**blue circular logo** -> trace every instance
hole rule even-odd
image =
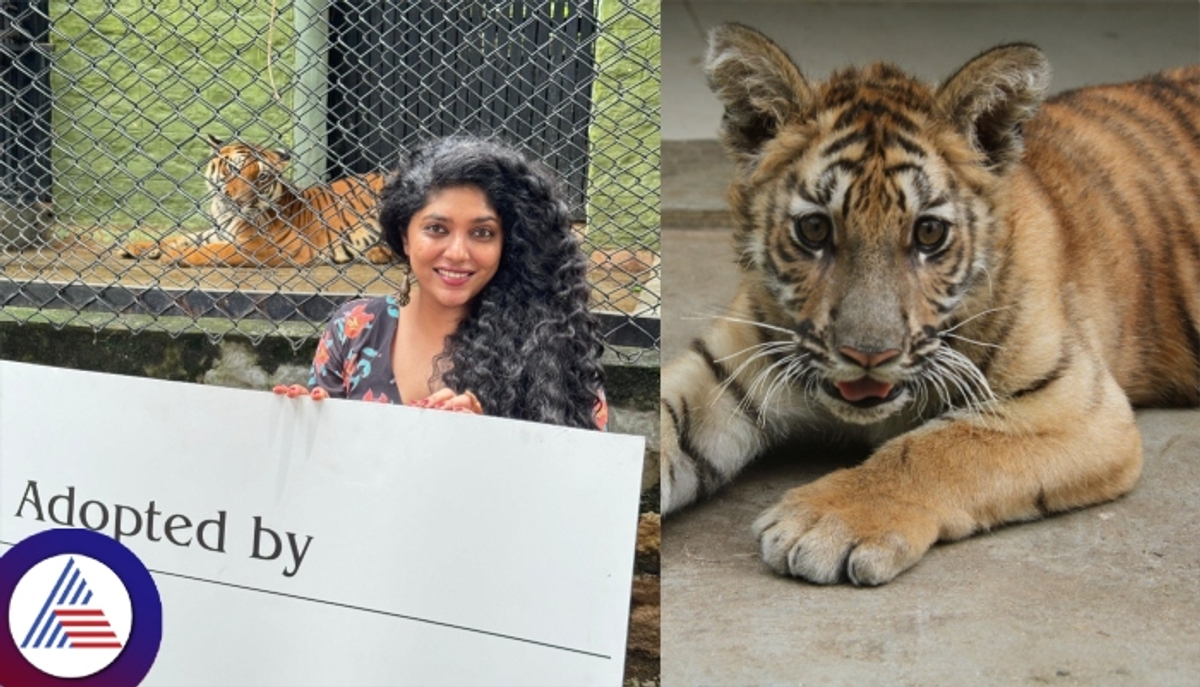
[[[0,685],[15,687],[135,687],[146,677],[157,655],[162,635],[162,608],[158,590],[148,570],[128,548],[107,536],[85,529],[54,529],[25,538],[0,557],[0,614],[8,629],[0,634]]]

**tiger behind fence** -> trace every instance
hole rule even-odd
[[[957,540],[987,528],[1110,500],[1130,491],[1141,473],[1142,444],[1131,406],[1197,405],[1200,388],[1200,67],[1177,69],[1128,84],[1080,89],[1042,101],[1049,82],[1049,63],[1035,46],[1014,43],[980,54],[937,87],[926,86],[887,64],[841,70],[824,83],[809,82],[780,47],[752,28],[729,24],[712,31],[705,64],[709,84],[725,107],[720,136],[736,167],[729,192],[741,282],[729,311],[662,373],[662,506],[665,514],[715,491],[764,450],[791,440],[838,435],[870,442],[876,449],[865,462],[793,489],[753,524],[762,557],[774,571],[820,583],[884,584],[917,562],[936,540]]]
[[[376,173],[342,178],[327,184],[297,190],[282,176],[290,160],[289,152],[240,142],[224,143],[210,135],[207,139],[215,153],[205,167],[206,182],[213,197],[208,210],[214,227],[194,234],[166,238],[161,241],[134,241],[121,246],[122,257],[158,259],[162,263],[185,266],[303,267],[328,262],[340,264],[360,258],[372,263],[388,263],[393,253],[382,243],[378,217],[378,195],[384,184],[384,175]]]

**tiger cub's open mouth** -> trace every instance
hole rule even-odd
[[[898,397],[903,389],[903,384],[894,384],[873,379],[867,375],[859,379],[846,382],[832,382],[826,381],[823,385],[824,390],[832,397],[858,408],[871,408],[891,401]]]

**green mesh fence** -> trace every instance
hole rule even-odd
[[[185,236],[191,241],[216,227],[203,170],[212,153],[206,135],[290,151],[285,178],[297,191],[344,177],[389,170],[403,151],[428,138],[466,132],[492,136],[518,146],[553,168],[561,178],[593,268],[594,304],[613,350],[628,359],[658,347],[659,2],[640,0],[585,2],[342,2],[281,0],[109,1],[10,0],[0,5],[0,300],[6,318],[103,327],[116,322],[135,330],[204,331],[215,339],[233,331],[255,340],[277,333],[299,345],[314,335],[338,303],[361,295],[393,292],[404,275],[396,264],[318,259],[300,265],[184,266],[151,250],[130,250]]]

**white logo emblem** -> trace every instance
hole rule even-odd
[[[9,628],[18,650],[33,666],[45,673],[59,678],[77,678],[92,675],[107,667],[119,656],[128,640],[132,625],[132,611],[129,593],[117,575],[104,564],[92,558],[77,554],[61,554],[44,560],[28,570],[15,587],[9,607]]]

